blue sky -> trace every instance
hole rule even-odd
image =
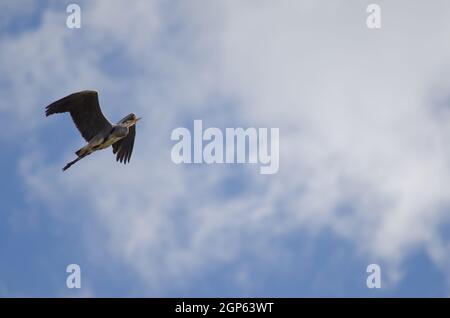
[[[74,1],[22,1],[4,1],[0,6],[0,147],[2,221],[0,225],[0,296],[104,297],[286,296],[362,296],[375,297],[428,296],[448,297],[450,288],[449,253],[450,152],[447,146],[450,129],[448,102],[450,82],[450,47],[445,39],[450,35],[449,4],[445,1],[378,1],[382,10],[382,29],[368,30],[366,24],[368,1],[135,1],[131,8],[127,1],[80,1],[82,29],[66,28],[66,6]],[[280,171],[274,175],[261,175],[253,165],[175,165],[170,158],[172,130],[178,127],[191,128],[195,119],[202,119],[205,127],[275,127],[280,129]],[[55,100],[79,89],[97,89],[103,110],[113,122],[133,111],[144,118],[140,123],[131,165],[123,166],[115,162],[110,150],[100,151],[62,174],[61,169],[83,142],[68,116],[44,117],[44,107]],[[66,265],[78,263],[82,271],[82,289],[74,290],[66,288]],[[366,288],[367,264],[380,264],[382,272],[382,289]]]

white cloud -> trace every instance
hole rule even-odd
[[[111,117],[134,111],[146,119],[140,126],[132,165],[119,168],[108,151],[94,156],[65,174],[60,173],[60,165],[78,145],[76,139],[60,152],[67,153],[59,164],[48,164],[41,150],[35,149],[34,156],[22,159],[21,171],[31,195],[61,213],[81,198],[90,209],[85,218],[107,232],[109,237],[101,241],[94,233],[88,237],[93,250],[107,248],[106,257],[115,256],[132,266],[152,285],[162,289],[167,279],[198,274],[213,264],[231,262],[239,256],[242,240],[253,239],[255,252],[273,238],[301,229],[311,232],[332,231],[353,242],[356,250],[364,257],[380,259],[392,265],[392,279],[409,252],[417,248],[425,248],[439,267],[449,263],[448,245],[438,233],[439,224],[450,221],[445,210],[449,202],[450,160],[447,142],[450,131],[448,111],[437,102],[447,98],[450,48],[446,38],[450,31],[447,1],[437,1],[432,5],[419,2],[382,2],[383,29],[367,30],[365,6],[361,3],[306,1],[251,1],[183,2],[170,8],[159,2],[142,1],[130,8],[126,1],[105,2],[101,1],[81,8],[86,15],[79,40],[61,24],[60,13],[48,12],[40,28],[5,41],[0,66],[11,86],[10,90],[0,92],[3,101],[10,94],[17,108],[0,107],[20,122],[32,120],[34,127],[44,125],[34,119],[41,110],[32,100],[44,101],[72,88],[91,85],[103,89],[100,96]],[[280,173],[273,177],[262,176],[249,166],[238,171],[227,166],[198,167],[174,165],[170,159],[170,130],[182,125],[187,115],[204,116],[214,126],[229,124],[280,128]],[[126,58],[140,68],[137,76],[125,79],[107,77],[100,65],[107,46],[113,43],[124,45]],[[226,200],[217,194],[224,179],[241,173],[249,185],[244,194]],[[221,100],[232,101],[225,111],[229,117],[221,117]],[[71,46],[85,49],[72,53],[68,41],[78,41]],[[285,203],[286,211],[276,209],[279,202]]]

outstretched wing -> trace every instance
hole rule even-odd
[[[99,103],[97,91],[81,91],[67,96],[53,103],[46,107],[46,116],[58,113],[70,112],[70,114],[76,126],[84,139],[88,142],[95,136],[101,132],[108,129],[112,129],[112,125],[105,117],[102,112]]]
[[[130,161],[131,156],[133,151],[135,137],[136,135],[136,126],[134,125],[129,128],[129,132],[127,136],[124,138],[118,141],[112,145],[113,149],[113,154],[117,154],[116,159],[118,162],[122,162],[125,164]]]

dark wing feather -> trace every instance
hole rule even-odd
[[[136,129],[135,125],[134,125],[129,128],[129,132],[127,136],[124,138],[118,141],[112,145],[113,149],[113,153],[115,154],[117,153],[116,159],[117,161],[125,164],[130,161],[134,146],[134,142],[136,134]]]
[[[67,96],[53,103],[46,107],[46,116],[58,113],[70,112],[70,114],[76,126],[84,139],[88,142],[95,136],[101,132],[108,129],[112,129],[111,123],[106,119],[101,110],[99,103],[97,91],[81,91]]]

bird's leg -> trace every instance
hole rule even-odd
[[[66,164],[66,165],[63,169],[63,171],[67,170],[69,168],[74,164],[80,160],[82,159],[90,153],[86,153],[78,157],[74,160]]]
[[[69,168],[74,164],[83,158],[89,155],[93,152],[97,150],[102,144],[104,140],[105,139],[98,136],[97,136],[90,140],[88,144],[81,148],[77,151],[74,153],[78,156],[77,157],[76,159],[68,163],[67,164],[63,169],[63,171],[67,170]]]
[[[79,157],[74,160],[66,164],[66,165],[62,170],[64,171],[71,167],[71,166],[83,158],[81,157]]]

